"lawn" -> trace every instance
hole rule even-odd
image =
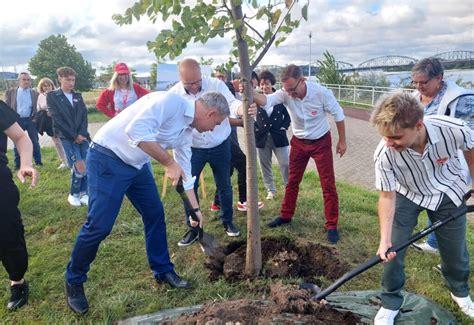
[[[7,312],[5,306],[9,296],[7,275],[1,267],[0,272],[4,280],[0,296],[0,319],[6,323],[27,323],[60,324],[76,322],[83,323],[107,323],[141,314],[152,313],[162,309],[194,305],[209,301],[217,301],[241,298],[260,298],[267,285],[273,281],[266,279],[230,284],[221,280],[210,282],[203,264],[205,257],[197,244],[187,248],[178,248],[177,242],[185,230],[183,223],[183,209],[178,195],[170,186],[163,201],[166,215],[169,250],[178,273],[193,283],[193,289],[189,291],[171,289],[166,285],[157,285],[149,269],[145,253],[142,221],[129,202],[125,201],[112,233],[101,245],[98,255],[91,268],[85,288],[91,306],[88,314],[81,316],[74,315],[66,306],[63,288],[63,274],[76,236],[86,217],[86,207],[72,208],[66,201],[70,178],[68,171],[55,169],[59,162],[53,148],[45,148],[40,182],[37,188],[30,190],[23,184],[18,184],[21,192],[21,208],[26,231],[26,236],[29,253],[29,268],[26,277],[30,283],[30,300],[28,305],[15,312]],[[340,227],[341,241],[336,245],[341,258],[354,266],[374,256],[378,243],[378,222],[376,214],[377,193],[347,183],[339,182],[338,187],[340,198]],[[282,236],[308,241],[326,243],[321,193],[317,176],[313,171],[305,174],[300,191],[297,214],[292,225],[273,230],[262,227],[262,236]],[[406,258],[407,278],[406,289],[433,300],[449,310],[463,323],[468,323],[452,302],[439,274],[431,270],[438,262],[438,257],[420,254],[410,250]],[[226,236],[221,224],[208,209],[214,188],[210,170],[206,169],[207,199],[201,200],[206,219],[206,229],[224,245],[232,240]],[[382,267],[378,265],[345,284],[339,291],[378,289]],[[280,189],[274,202],[267,202],[261,213],[261,225],[265,224],[278,214],[282,193]],[[240,239],[246,236],[246,215],[235,210],[235,221],[243,233]],[[468,243],[470,252],[474,251],[474,226],[471,221],[468,230]],[[154,168],[157,183],[161,192],[163,170],[155,163]],[[301,279],[287,278],[284,283],[298,283]],[[260,182],[260,197],[264,198],[265,190]],[[419,218],[422,226],[426,225],[426,216]],[[323,278],[323,288],[332,283]],[[471,287],[474,282],[471,275]]]

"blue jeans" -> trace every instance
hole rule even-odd
[[[446,285],[453,294],[458,297],[466,297],[469,293],[469,282],[468,284],[470,270],[469,261],[469,256],[466,243],[466,217],[465,214],[441,227],[435,231],[439,242],[439,250],[442,262],[441,268]],[[384,265],[384,270],[382,282],[383,290],[381,296],[383,307],[393,310],[399,310],[403,302],[403,297],[400,292],[405,284],[404,261],[407,249],[405,249],[397,253],[395,259]],[[394,246],[408,240],[417,224],[418,215],[425,209],[397,193],[396,198],[396,209],[392,229],[392,243]],[[449,197],[445,195],[440,206],[437,211],[433,211],[427,210],[429,218],[433,222],[462,211],[463,206],[456,207]]]
[[[173,271],[174,267],[170,260],[167,242],[165,218],[164,211],[153,176],[148,165],[144,166],[139,170],[123,162],[117,158],[115,159],[91,147],[87,160],[87,172],[89,179],[89,203],[87,221],[82,227],[75,243],[65,274],[65,278],[69,283],[78,284],[85,282],[91,264],[95,258],[100,244],[110,233],[120,210],[124,196],[126,195],[137,211],[141,214],[144,226],[146,248],[149,265],[155,277],[160,278],[165,273]]]
[[[19,118],[17,122],[23,130],[26,130],[28,135],[32,142],[33,148],[33,155],[34,161],[36,165],[42,165],[41,153],[41,149],[39,143],[39,139],[37,130],[34,122],[31,121],[31,118]],[[20,168],[20,157],[15,145],[14,148],[14,163],[16,168]]]
[[[194,189],[197,198],[198,196],[199,177],[206,164],[208,162],[212,170],[218,192],[219,200],[221,208],[221,220],[225,223],[231,223],[233,217],[232,194],[232,189],[230,176],[231,156],[230,142],[228,137],[222,144],[210,149],[204,149],[192,148],[191,167],[192,167],[191,174],[197,178],[194,187]],[[185,210],[185,219],[189,227],[189,211]]]
[[[71,166],[71,185],[70,194],[74,195],[78,195],[81,193],[87,193],[87,173],[80,173],[77,169],[75,163],[78,161],[86,161],[87,155],[89,148],[89,142],[85,139],[81,144],[77,144],[70,140],[65,139],[61,139],[68,162],[69,166]]]

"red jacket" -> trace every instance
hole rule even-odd
[[[106,89],[99,95],[96,104],[96,108],[101,111],[106,115],[112,118],[116,115],[114,100],[114,90]],[[138,84],[134,82],[133,87],[138,99],[149,93],[149,91]]]

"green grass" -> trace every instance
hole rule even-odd
[[[67,308],[63,291],[63,275],[75,238],[86,217],[86,207],[72,208],[66,201],[70,178],[69,171],[55,169],[59,162],[53,148],[44,148],[44,167],[40,168],[41,179],[37,188],[29,191],[26,185],[18,184],[21,192],[20,206],[25,226],[29,257],[29,267],[26,277],[30,282],[30,303],[17,312],[7,313],[5,306],[9,296],[7,273],[0,267],[0,276],[4,279],[0,296],[0,321],[7,323],[29,323],[52,324],[79,323],[106,323],[163,309],[193,305],[205,302],[245,298],[261,298],[263,292],[254,289],[269,284],[272,280],[258,279],[254,282],[227,284],[223,280],[209,282],[204,264],[205,257],[197,245],[180,249],[176,244],[185,230],[183,223],[183,210],[179,197],[170,186],[163,202],[166,214],[169,251],[178,273],[192,282],[194,290],[171,290],[167,285],[158,286],[154,281],[146,260],[142,221],[126,199],[111,235],[101,245],[97,257],[92,265],[85,288],[91,307],[87,316],[76,316]],[[372,257],[376,252],[379,235],[376,211],[377,193],[346,183],[338,182],[340,201],[340,227],[341,240],[337,247],[342,259],[354,266]],[[262,227],[262,236],[284,235],[294,239],[325,243],[325,234],[322,201],[318,178],[314,172],[307,172],[301,185],[296,216],[292,225],[273,230]],[[428,297],[454,313],[457,318],[464,323],[468,323],[452,302],[439,274],[431,270],[439,262],[438,257],[416,253],[410,250],[406,259],[407,281],[406,290]],[[215,219],[208,209],[214,188],[210,170],[206,169],[207,199],[201,200],[206,220],[205,229],[214,235],[222,245],[232,240],[225,235],[221,223]],[[382,268],[379,264],[345,284],[338,291],[379,289]],[[267,203],[261,213],[261,225],[265,224],[278,214],[283,190],[279,190],[275,201]],[[234,220],[243,232],[242,239],[246,236],[246,214],[236,211]],[[471,221],[468,231],[468,243],[470,252],[474,251],[474,226]],[[163,171],[156,163],[154,167],[157,184],[161,193]],[[259,196],[264,199],[265,191],[260,182]],[[419,219],[422,226],[426,225],[426,216]],[[279,188],[281,189],[280,174],[276,171]],[[323,288],[332,283],[323,279]],[[285,282],[298,282],[298,279],[285,279]],[[474,282],[471,275],[471,287]]]

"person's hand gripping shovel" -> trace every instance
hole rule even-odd
[[[218,243],[214,237],[208,233],[204,232],[203,228],[198,225],[198,241],[203,252],[207,255],[212,257],[218,255],[221,249]],[[182,200],[185,207],[190,213],[190,218],[194,221],[199,223],[200,221],[194,210],[184,189],[182,177],[181,176],[176,187],[176,191],[180,194]]]

